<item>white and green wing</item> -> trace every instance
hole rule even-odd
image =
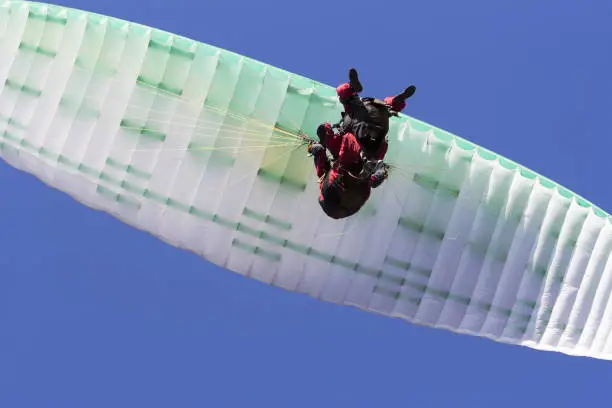
[[[341,110],[333,88],[231,52],[137,24],[85,12],[38,3],[7,0],[0,7],[0,156],[8,163],[31,174],[88,206],[104,211],[175,246],[198,253],[207,260],[249,277],[326,301],[350,305],[412,322],[536,348],[608,359],[612,358],[612,302],[611,227],[608,214],[553,182],[483,148],[405,115],[392,122],[389,159],[395,166],[390,177],[358,215],[339,222],[325,217],[317,202],[318,189],[311,158],[306,156],[300,131],[312,134],[320,122],[337,120]]]

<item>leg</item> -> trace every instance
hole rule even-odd
[[[384,99],[385,103],[391,107],[393,111],[398,112],[402,111],[406,105],[405,101],[409,98],[416,92],[416,88],[413,84],[407,88],[400,94],[393,96],[388,96]]]
[[[337,94],[341,102],[344,104],[349,101],[360,92],[364,89],[363,88],[359,80],[357,70],[352,67],[349,71],[349,82],[339,85],[336,89]]]
[[[341,103],[346,104],[352,98],[358,94],[351,88],[350,83],[346,82],[339,85],[336,89],[336,91],[340,101]]]

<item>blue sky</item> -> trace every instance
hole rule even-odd
[[[87,208],[2,162],[0,168],[0,408],[48,408],[335,407],[583,407],[608,405],[612,379],[611,363],[531,350],[412,325],[345,307],[340,307],[264,285],[216,267],[190,253],[177,250],[104,214]],[[231,50],[332,85],[344,80],[348,66],[359,67],[367,93],[384,97],[413,82],[419,89],[405,112],[475,142],[534,169],[611,211],[612,195],[607,178],[612,170],[609,117],[612,104],[612,2],[605,0],[484,0],[404,2],[260,1],[57,0],[61,4],[150,25]]]

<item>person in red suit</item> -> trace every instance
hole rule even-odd
[[[308,151],[314,158],[316,172],[320,183],[319,203],[326,214],[333,219],[341,219],[352,215],[359,211],[369,198],[372,188],[377,188],[388,177],[388,165],[383,161],[388,149],[387,133],[389,129],[389,119],[405,108],[407,99],[413,95],[417,88],[412,85],[396,96],[389,96],[382,100],[368,97],[363,99],[358,95],[363,89],[356,70],[352,67],[349,71],[349,81],[338,86],[336,90],[340,101],[343,105],[342,119],[338,124],[322,123],[317,130],[318,142],[313,142],[308,145]]]

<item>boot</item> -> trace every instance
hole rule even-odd
[[[356,93],[360,93],[363,89],[358,77],[358,73],[356,69],[354,68],[350,68],[349,73],[349,82],[352,90]]]
[[[405,102],[405,100],[411,97],[415,93],[416,89],[417,88],[413,85],[412,85],[407,88],[400,94],[395,96],[393,99],[393,103],[400,103]]]

